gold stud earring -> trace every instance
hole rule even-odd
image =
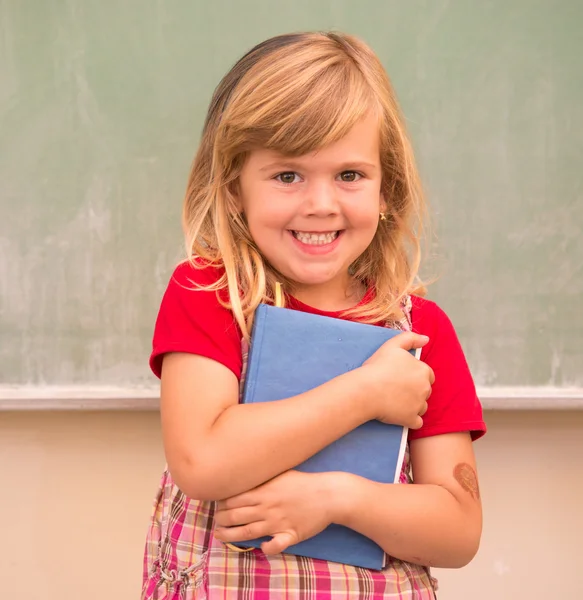
[[[380,212],[380,220],[382,221],[386,221],[387,219],[386,214],[384,212]]]

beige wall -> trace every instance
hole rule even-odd
[[[0,413],[0,460],[1,490],[0,599],[5,600],[127,600],[139,598],[142,544],[153,495],[163,463],[157,414],[137,413]],[[487,413],[490,434],[476,445],[486,517],[482,547],[476,560],[464,570],[438,573],[441,584],[440,600],[583,600],[583,413],[514,413]]]

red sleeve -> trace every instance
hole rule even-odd
[[[413,296],[412,320],[414,332],[429,336],[430,340],[421,352],[421,359],[432,368],[435,374],[435,380],[428,403],[428,409],[424,417],[424,425],[418,430],[409,430],[409,440],[454,432],[469,431],[474,440],[484,435],[486,428],[483,418],[482,409],[467,362],[452,323],[445,313],[433,302]]]
[[[195,289],[196,285],[208,285],[214,283],[220,276],[219,270],[212,267],[198,269],[187,263],[182,263],[174,272],[163,297],[156,322],[153,340],[153,349],[150,359],[150,367],[157,377],[161,376],[163,357],[167,352],[181,352],[201,355],[217,361],[229,368],[240,379],[242,365],[241,344],[241,334],[231,311],[221,306],[214,291],[203,291]]]

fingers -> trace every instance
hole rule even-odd
[[[266,522],[258,522],[239,527],[224,528],[220,527],[215,529],[215,537],[223,542],[230,543],[236,543],[258,538],[270,536]],[[261,550],[267,555],[272,555],[282,553],[290,546],[298,543],[298,537],[296,533],[292,531],[287,531],[274,534],[270,540],[266,541],[261,544]]]
[[[410,332],[406,332],[395,336],[387,343],[408,351],[415,349],[424,347],[429,341],[429,337]]]
[[[423,420],[421,416],[416,416],[413,423],[410,427],[410,429],[416,430],[421,428],[423,425]]]
[[[418,412],[413,418],[413,422],[408,426],[412,429],[418,429],[422,427],[423,423],[422,417],[427,413],[429,407],[428,400],[431,394],[432,389],[428,383],[428,389],[425,393],[425,398],[420,405]]]
[[[297,536],[292,532],[282,532],[274,535],[271,540],[261,544],[261,548],[265,555],[269,555],[278,554],[283,552],[290,546],[297,543]]]
[[[256,506],[258,503],[252,492],[246,492],[230,498],[221,500],[217,502],[217,509],[220,511],[238,508],[243,507]]]
[[[435,375],[433,369],[427,365],[424,365],[427,367],[428,371],[429,381],[431,385],[433,385],[435,381]]]
[[[430,397],[432,393],[432,388],[433,384],[435,377],[434,379],[433,371],[428,367],[429,370],[427,374],[428,375],[428,379],[425,383],[425,387],[423,391],[423,395],[426,403]]]
[[[218,526],[223,527],[233,527],[251,523],[262,520],[255,507],[244,507],[242,508],[228,509],[218,510],[215,514],[215,521]]]
[[[270,534],[268,525],[266,521],[258,521],[244,525],[233,527],[216,527],[214,533],[216,538],[223,542],[235,543],[254,539],[264,537]]]

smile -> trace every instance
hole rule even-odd
[[[298,240],[304,244],[311,245],[324,245],[332,243],[338,236],[339,232],[340,231],[336,231],[324,233],[316,233],[296,231],[292,231],[293,236]]]

